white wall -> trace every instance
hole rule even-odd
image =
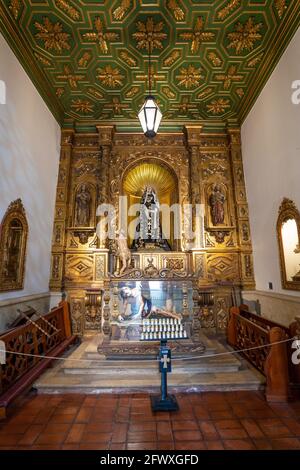
[[[0,300],[47,292],[49,283],[51,243],[54,215],[55,196],[60,148],[60,128],[39,94],[5,41],[0,34],[0,79],[6,83],[6,105],[0,104],[0,222],[11,200],[21,198],[26,211],[29,228],[24,290],[0,294]]]
[[[276,226],[278,210],[283,197],[292,198],[300,211],[300,105],[292,105],[291,96],[292,92],[291,85],[294,80],[300,80],[300,28],[285,52],[244,123],[242,127],[242,146],[246,184],[250,215],[250,221],[254,254],[254,264],[256,283],[256,289],[263,291],[268,290],[268,281],[272,282],[274,292],[300,296],[300,292],[282,290],[281,285],[279,257],[276,232]]]

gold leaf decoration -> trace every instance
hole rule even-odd
[[[110,106],[114,114],[122,114],[124,108],[128,107],[128,104],[122,104],[119,99],[118,97],[113,97],[112,100],[112,102]]]
[[[108,54],[108,43],[112,41],[115,41],[119,39],[119,35],[117,33],[111,32],[104,32],[104,26],[100,17],[96,17],[94,22],[95,30],[97,31],[83,34],[83,38],[88,41],[91,42],[98,42],[99,45],[101,50],[104,54]]]
[[[104,97],[102,93],[99,93],[101,92],[91,87],[90,86],[87,90],[87,92],[93,96],[98,99],[102,99]]]
[[[207,57],[208,59],[212,64],[212,65],[216,67],[220,67],[223,63],[223,62],[218,56],[215,52],[209,52]]]
[[[243,24],[239,22],[235,24],[235,31],[227,34],[227,36],[230,42],[226,48],[230,48],[235,49],[236,54],[239,54],[245,50],[250,52],[254,47],[255,43],[260,40],[261,40],[262,36],[260,32],[259,32],[262,27],[262,23],[255,24],[253,18],[251,17]]]
[[[208,112],[213,114],[215,115],[219,114],[223,114],[226,110],[226,109],[230,108],[230,103],[228,99],[220,98],[219,99],[215,99],[206,105],[207,109]]]
[[[201,68],[196,69],[193,65],[189,65],[187,68],[181,67],[180,70],[180,74],[176,76],[177,81],[178,79],[178,84],[179,86],[183,86],[187,89],[189,88],[193,88],[200,85],[200,81],[203,77],[201,74]]]
[[[230,14],[233,11],[238,7],[240,6],[241,2],[240,0],[229,0],[229,1],[226,6],[219,11],[217,15],[217,17],[219,20],[223,20],[227,18]]]
[[[121,51],[120,56],[120,58],[124,60],[129,66],[134,67],[137,65],[137,62],[135,58],[130,55],[129,55],[127,51]]]
[[[72,100],[71,108],[75,109],[76,112],[78,112],[86,114],[93,112],[94,104],[86,100],[78,99],[74,100]]]
[[[103,68],[99,68],[97,77],[103,85],[107,86],[110,88],[114,88],[118,86],[122,86],[124,77],[120,72],[119,68],[114,68],[110,65],[108,65]]]
[[[236,89],[236,93],[241,99],[244,95],[244,91],[243,88],[238,88]]]
[[[167,34],[163,32],[164,23],[161,21],[155,24],[152,17],[148,17],[145,23],[138,21],[136,25],[137,31],[132,34],[133,38],[137,41],[137,49],[146,49],[148,53],[153,51],[155,49],[163,49],[162,41],[167,38]]]
[[[92,56],[88,51],[84,52],[82,56],[78,61],[78,66],[84,68],[86,68],[88,64],[92,57]]]
[[[187,96],[183,96],[181,100],[181,101],[177,107],[179,110],[181,114],[186,114],[192,109],[198,108],[196,107],[198,106],[194,103],[190,103],[190,98]]]
[[[224,90],[228,90],[233,82],[236,81],[240,81],[243,79],[243,75],[237,74],[237,66],[235,65],[230,65],[227,72],[228,73],[216,75],[216,80],[221,81],[223,82],[223,86]]]
[[[60,87],[56,89],[56,94],[58,97],[59,98],[63,95],[65,90],[63,89],[65,88]]]
[[[261,61],[264,54],[265,53],[261,53],[256,57],[254,58],[249,60],[247,64],[247,66],[252,68],[254,67]]]
[[[34,52],[35,57],[45,66],[51,66],[51,62],[46,58],[42,56],[36,52]]]
[[[168,57],[164,59],[164,66],[169,66],[174,65],[172,64],[176,62],[175,61],[180,57],[180,52],[178,51],[173,51]]]
[[[78,20],[80,19],[80,15],[79,11],[75,8],[66,0],[55,0],[55,2],[56,6],[67,14],[70,18],[74,20]]]
[[[162,87],[162,92],[168,97],[166,98],[173,99],[177,96],[176,95],[170,88],[166,86],[167,87]]]
[[[278,15],[280,19],[282,18],[284,13],[287,8],[287,5],[286,0],[274,0],[276,10],[277,10]]]
[[[120,6],[116,8],[113,12],[113,15],[114,19],[119,21],[123,19],[130,7],[131,1],[129,0],[122,0]]]
[[[189,42],[191,41],[191,52],[193,53],[197,53],[202,43],[203,42],[212,40],[215,36],[215,33],[211,32],[208,32],[204,31],[204,24],[203,17],[198,17],[193,31],[179,34],[180,38]]]
[[[176,0],[169,0],[168,3],[168,7],[169,9],[172,13],[174,17],[177,21],[181,21],[184,20],[185,16],[184,10],[182,9]]]
[[[131,98],[135,96],[138,92],[139,91],[139,87],[135,86],[133,87],[125,93],[125,97],[127,98]]]
[[[69,41],[70,34],[63,31],[63,27],[61,23],[52,23],[49,18],[45,17],[43,19],[43,24],[37,22],[33,23],[38,31],[35,35],[36,39],[40,40],[44,42],[44,46],[46,50],[54,50],[59,53],[62,53],[63,49],[70,50],[71,47],[68,41]]]
[[[77,82],[84,79],[84,75],[76,74],[73,73],[69,66],[65,65],[67,66],[64,66],[64,74],[58,75],[57,74],[57,79],[66,81],[67,82],[68,82],[71,88],[77,88]]]
[[[20,0],[12,0],[9,5],[9,9],[10,9],[15,20],[19,19],[18,18],[21,6],[21,4]]]
[[[201,92],[199,93],[197,97],[200,99],[202,99],[209,95],[209,94],[213,92],[213,88],[211,87],[209,87],[207,88]]]

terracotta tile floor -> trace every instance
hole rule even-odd
[[[0,424],[0,449],[72,449],[111,450],[115,449],[146,450],[155,449],[170,450],[188,449],[192,450],[209,449],[300,449],[300,401],[287,404],[267,404],[260,392],[244,392],[212,392],[193,394],[177,395],[180,411],[173,413],[152,413],[148,394],[116,395],[36,395],[30,394],[18,401],[9,411],[9,418]]]

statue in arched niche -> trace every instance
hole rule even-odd
[[[166,250],[170,250],[167,240],[163,239],[160,221],[160,204],[155,189],[150,186],[146,186],[140,202],[140,207],[139,222],[136,228],[135,237],[132,246],[133,249],[144,248],[150,243],[158,247],[162,248]]]
[[[82,184],[79,188],[76,194],[75,201],[75,226],[85,227],[90,225],[91,207],[91,202],[92,200],[89,188],[86,184]]]
[[[224,224],[225,216],[225,205],[226,197],[224,193],[220,184],[214,184],[212,191],[209,197],[209,203],[211,212],[211,216],[212,222],[214,226]]]

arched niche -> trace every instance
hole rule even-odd
[[[24,286],[24,277],[26,253],[26,248],[28,233],[28,225],[24,208],[21,199],[18,199],[10,204],[4,216],[1,224],[0,245],[0,291],[22,290]]]
[[[178,180],[176,175],[172,168],[164,162],[157,159],[149,159],[145,160],[141,160],[127,167],[122,178],[122,195],[127,197],[128,209],[134,204],[140,204],[143,193],[146,186],[150,186],[154,188],[157,194],[161,206],[165,205],[171,207],[179,201],[178,184]],[[167,239],[173,250],[178,250],[178,240],[174,240],[174,214],[170,212],[168,223],[170,227],[170,235]],[[127,224],[129,225],[136,215],[129,215],[127,218]],[[131,246],[132,240],[129,234],[129,243]]]
[[[279,249],[282,286],[284,289],[295,290],[300,290],[300,213],[292,200],[284,198],[280,206],[277,222],[277,234]]]

